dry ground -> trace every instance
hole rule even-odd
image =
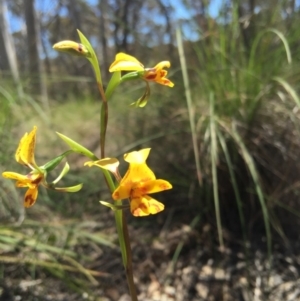
[[[283,247],[283,242],[274,243],[273,254],[271,264],[265,251],[265,243],[263,238],[260,243],[247,249],[248,259],[245,255],[243,246],[240,241],[226,241],[227,247],[221,252],[214,238],[214,227],[207,224],[203,226],[196,222],[194,228],[181,221],[170,211],[163,214],[142,220],[129,217],[129,227],[132,243],[135,278],[140,300],[147,301],[208,301],[258,301],[262,300],[279,301],[293,301],[300,300],[300,282],[299,277],[300,267],[299,240]],[[97,246],[91,242],[76,246],[74,250],[79,254],[78,259],[86,268],[104,273],[99,277],[94,277],[99,284],[87,282],[85,276],[81,277],[82,281],[78,280],[78,273],[65,272],[64,280],[42,268],[32,268],[32,266],[6,262],[1,265],[2,279],[0,285],[0,301],[44,301],[48,300],[63,301],[91,300],[116,301],[125,301],[129,299],[119,251],[115,248]],[[101,218],[101,223],[105,225],[105,232],[115,239],[113,217],[108,211]],[[14,252],[15,257],[22,257],[24,250],[16,248]],[[93,217],[88,217],[91,222]]]

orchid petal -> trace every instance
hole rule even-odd
[[[164,210],[164,205],[156,200],[147,195],[144,196],[139,198],[135,198],[131,200],[130,205],[130,209],[132,214],[137,217],[140,217],[158,213]]]
[[[124,53],[118,53],[115,58],[115,60],[111,65],[109,69],[110,72],[121,71],[143,71],[144,69],[144,67],[142,63],[141,63],[134,57]]]
[[[139,163],[137,164],[145,163],[145,162],[149,155],[151,148],[146,148],[138,151],[134,151],[129,153],[126,153],[124,156],[124,160],[129,163]]]
[[[115,158],[106,158],[95,161],[89,161],[84,163],[84,166],[89,166],[89,167],[93,166],[97,166],[104,169],[108,170],[113,173],[116,173],[117,170],[119,165],[119,161]]]
[[[132,197],[149,194],[155,193],[170,189],[172,188],[172,186],[168,181],[159,179],[157,180],[148,181],[144,182],[141,182],[138,184],[134,186],[132,193]]]
[[[28,179],[27,175],[23,175],[18,173],[13,172],[9,172],[9,171],[7,172],[3,172],[2,175],[5,179],[6,178],[16,180],[22,182],[28,181]]]
[[[36,136],[37,127],[35,126],[34,126],[32,131],[28,134],[27,132],[21,139],[15,155],[15,158],[18,163],[29,166],[36,166],[35,162],[34,153],[35,148]]]
[[[28,189],[25,195],[24,200],[24,207],[28,208],[32,206],[33,206],[36,201],[38,194],[38,188],[36,187],[32,189],[30,188]]]
[[[123,183],[123,184],[118,186],[115,190],[112,195],[112,198],[115,200],[119,200],[126,199],[130,197],[130,194],[132,187],[131,183]]]
[[[152,170],[148,167],[146,163],[140,164],[135,164],[131,163],[128,170],[128,174],[126,178],[130,179],[131,182],[136,183],[154,180],[156,179],[155,175]]]

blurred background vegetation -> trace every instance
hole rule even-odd
[[[171,89],[157,85],[152,85],[150,103],[143,109],[129,109],[129,104],[139,98],[144,86],[136,82],[120,86],[110,103],[107,147],[106,155],[120,157],[124,152],[145,147],[153,148],[148,162],[159,178],[167,179],[174,185],[173,190],[158,197],[165,202],[166,210],[158,216],[142,220],[131,220],[133,227],[145,227],[147,232],[154,222],[157,228],[168,227],[172,221],[193,226],[209,245],[239,249],[246,253],[257,247],[268,253],[270,259],[275,242],[288,249],[299,238],[300,138],[299,60],[300,14],[300,2],[293,0],[244,1],[166,0],[0,0],[0,136],[0,169],[25,171],[14,162],[14,153],[21,136],[38,124],[36,155],[38,164],[43,164],[66,149],[64,144],[56,137],[55,130],[80,142],[98,155],[99,151],[99,98],[92,71],[86,60],[54,52],[51,45],[65,39],[78,41],[76,29],[80,29],[92,43],[98,55],[105,85],[109,79],[108,68],[116,53],[121,51],[135,56],[148,68],[163,60],[171,60],[170,78],[176,85]],[[22,267],[21,274],[34,280],[41,271],[62,279],[75,291],[89,283],[96,282],[100,268],[90,263],[102,252],[109,252],[116,249],[116,240],[111,212],[99,205],[98,200],[110,200],[104,181],[97,170],[82,168],[85,159],[73,155],[68,159],[72,170],[66,179],[66,184],[84,182],[84,188],[79,194],[60,194],[41,190],[37,204],[25,212],[22,204],[23,192],[17,191],[12,182],[0,178],[0,258],[2,279],[16,273],[12,266]],[[70,271],[78,271],[87,277],[68,276]]]

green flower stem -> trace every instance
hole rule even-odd
[[[132,301],[138,301],[137,296],[136,290],[133,277],[132,260],[130,241],[127,224],[124,214],[124,210],[114,210],[116,225],[119,241],[122,257],[123,264],[125,269],[126,277],[129,289],[130,294]],[[100,134],[101,158],[104,158],[105,150],[105,143],[106,131],[108,119],[108,107],[106,95],[103,90],[102,85],[97,81],[98,88],[102,98],[101,114],[100,129]],[[103,170],[105,178],[111,193],[115,190],[115,186],[112,180],[111,175],[107,170]],[[110,88],[109,94],[112,95],[115,89],[118,85],[116,79],[116,83]],[[122,201],[120,200],[115,202],[115,206],[122,206]]]
[[[130,294],[132,301],[138,301],[137,296],[136,288],[134,282],[133,276],[132,259],[132,254],[131,250],[130,241],[128,230],[127,223],[124,213],[124,209],[120,212],[122,213],[123,229],[123,235],[125,244],[127,259],[126,265],[124,264],[126,275],[127,281],[129,288]]]
[[[128,242],[125,241],[125,238],[123,228],[123,210],[116,210],[115,212],[114,210],[116,226],[118,235],[119,241],[122,257],[122,259],[125,270],[126,272],[126,268],[128,261],[127,250],[126,246]],[[122,204],[122,202],[120,201],[116,201],[116,204],[117,206]]]
[[[111,175],[108,170],[104,169],[101,169],[104,175],[107,185],[111,192],[113,192],[115,189],[116,188],[113,180],[111,176]]]
[[[100,121],[100,149],[101,159],[105,158],[105,144],[106,132],[108,120],[108,105],[106,100],[102,102],[100,116],[101,114]]]
[[[128,231],[127,222],[124,214],[124,210],[114,210],[116,226],[119,240],[122,257],[122,259],[126,275],[126,277],[131,297],[132,301],[138,301],[137,296],[136,290],[133,277],[132,260],[132,255],[131,251],[130,240]],[[102,169],[107,183],[110,190],[112,192],[116,189],[110,173],[106,169]],[[115,201],[115,206],[122,206],[122,201]]]

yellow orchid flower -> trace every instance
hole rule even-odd
[[[25,133],[21,139],[15,155],[15,158],[17,162],[28,167],[32,170],[29,174],[25,175],[13,172],[3,172],[2,176],[6,178],[12,179],[17,181],[16,184],[17,187],[28,187],[27,191],[24,198],[24,206],[27,208],[32,206],[36,201],[38,194],[38,186],[43,180],[45,176],[44,172],[37,167],[34,156],[36,136],[37,127],[35,125],[33,129],[29,134]]]
[[[16,180],[16,187],[27,187],[28,189],[25,194],[24,201],[24,207],[28,208],[34,205],[37,199],[38,195],[38,188],[40,184],[47,188],[54,189],[59,191],[70,192],[75,192],[81,189],[82,184],[77,185],[72,187],[56,187],[54,186],[67,172],[69,168],[67,162],[65,167],[59,176],[50,184],[46,183],[46,178],[47,170],[51,170],[55,166],[64,158],[64,155],[60,156],[49,162],[45,165],[41,167],[37,166],[34,154],[35,150],[36,134],[37,128],[35,125],[32,130],[29,134],[25,133],[21,139],[15,155],[15,158],[18,163],[26,166],[30,168],[31,172],[26,175],[24,175],[14,172],[7,171],[2,173],[2,176],[5,178]]]
[[[112,197],[115,200],[125,199],[130,198],[130,207],[131,213],[135,216],[146,216],[150,214],[156,214],[164,209],[164,205],[148,195],[154,193],[173,188],[172,186],[168,181],[157,179],[151,169],[147,166],[146,161],[150,151],[150,148],[139,150],[124,155],[124,159],[130,164],[127,172],[121,181],[118,188],[113,192]]]
[[[109,69],[110,72],[121,71],[135,71],[140,73],[141,78],[147,81],[152,81],[166,86],[173,87],[174,83],[170,81],[170,80],[166,78],[167,72],[164,68],[170,68],[170,61],[163,61],[159,63],[153,68],[144,68],[143,64],[139,62],[136,58],[127,54],[121,52],[116,55],[115,60],[111,65]]]
[[[28,208],[32,206],[33,206],[36,201],[38,194],[38,188],[39,184],[43,181],[44,177],[45,176],[41,173],[36,173],[32,172],[26,175],[24,175],[12,172],[4,172],[3,171],[2,176],[6,178],[17,180],[16,185],[18,187],[28,187],[28,189],[26,193],[25,192],[24,203],[24,207]]]

